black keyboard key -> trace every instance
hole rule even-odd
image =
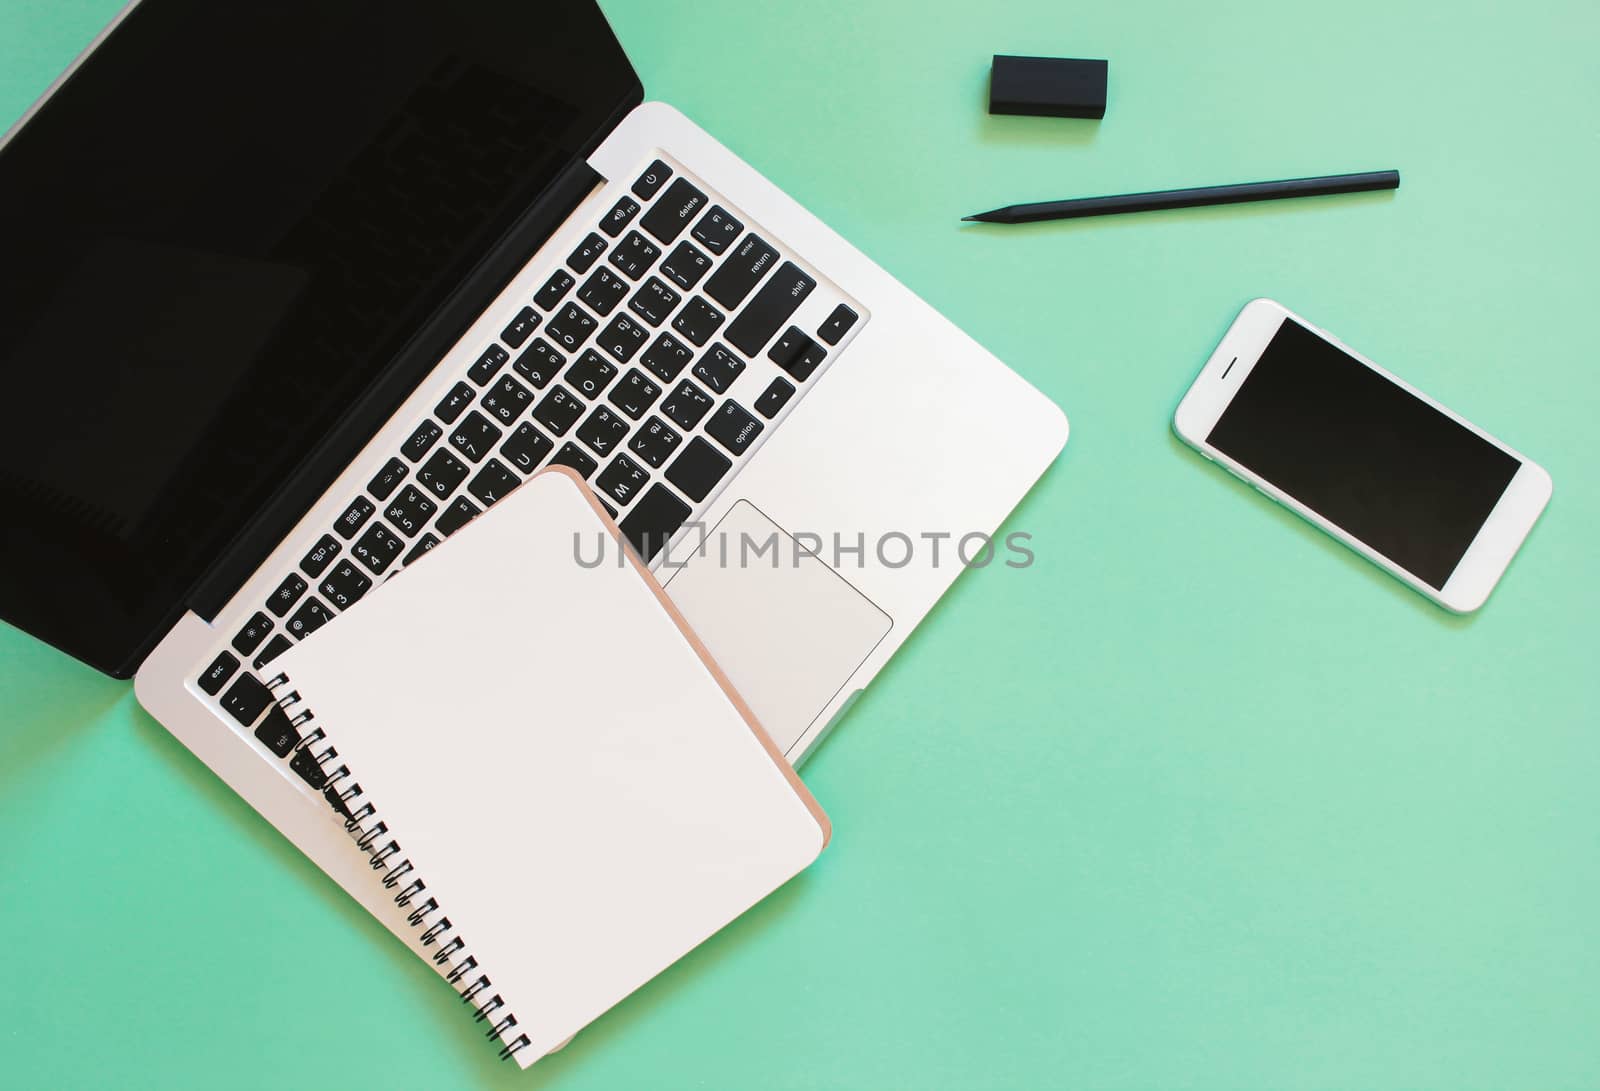
[[[286,758],[301,741],[300,734],[282,708],[275,705],[255,731],[255,736],[279,758]]]
[[[440,449],[417,472],[417,482],[430,493],[441,500],[448,498],[469,474],[469,468],[446,450]]]
[[[354,819],[354,813],[335,785],[331,784],[322,791],[323,798],[335,812],[339,816],[347,821]]]
[[[301,569],[310,577],[317,578],[342,549],[342,544],[331,535],[325,534],[301,561]]]
[[[553,311],[574,283],[576,278],[564,270],[556,270],[533,298],[535,305],[547,312]]]
[[[710,268],[711,260],[689,242],[685,241],[679,243],[662,264],[659,270],[663,275],[686,290],[692,290]]]
[[[595,410],[576,432],[576,438],[603,457],[615,450],[627,433],[630,426],[621,416],[603,405]]]
[[[565,375],[566,383],[586,398],[592,399],[598,396],[617,374],[618,368],[593,348],[586,351]]]
[[[319,586],[319,591],[332,605],[341,610],[347,609],[362,597],[372,585],[371,579],[361,571],[353,561],[347,559],[336,564]]]
[[[375,508],[374,503],[363,495],[354,499],[336,521],[334,531],[347,541],[353,537],[371,516]]]
[[[789,369],[789,373],[801,381],[807,380],[825,359],[826,351],[818,344],[814,342],[806,348],[799,358]]]
[[[688,381],[684,380],[679,384],[662,404],[662,411],[675,423],[686,430],[693,430],[713,404],[713,399]]]
[[[524,474],[530,474],[553,448],[554,444],[528,422],[522,422],[499,450],[513,467]]]
[[[645,273],[660,255],[661,250],[636,231],[632,231],[613,250],[609,257],[610,263],[632,280],[636,280]]]
[[[407,464],[398,458],[391,458],[369,483],[367,487],[368,493],[378,500],[386,499],[406,476],[408,469]],[[461,388],[467,390],[470,398],[471,390],[460,383]]]
[[[227,681],[235,673],[239,666],[239,660],[228,652],[224,651],[219,653],[199,679],[197,684],[204,693],[211,696],[216,696]]]
[[[705,290],[707,295],[730,309],[738,306],[775,265],[779,256],[778,251],[760,237],[752,233],[747,236],[706,283]]]
[[[266,645],[252,662],[254,669],[260,670],[292,646],[292,641],[285,635],[281,633],[272,636]]]
[[[652,467],[659,469],[681,442],[681,436],[658,417],[652,416],[629,439],[628,450],[637,455]]]
[[[619,454],[596,481],[596,488],[602,493],[611,498],[620,506],[625,506],[642,490],[649,480],[649,473],[625,455]]]
[[[563,445],[552,460],[550,465],[562,465],[573,469],[578,472],[580,476],[586,479],[592,474],[597,465],[596,461],[575,444],[569,441]]]
[[[240,655],[247,656],[254,652],[274,626],[273,620],[264,612],[257,611],[232,640],[232,646]]]
[[[632,191],[641,201],[648,201],[659,189],[672,174],[671,168],[658,159],[653,162],[635,182],[632,187]]]
[[[616,518],[618,511],[607,499],[597,497],[598,500],[602,507],[612,519]]]
[[[782,410],[795,392],[794,386],[782,378],[774,378],[756,402],[756,411],[770,421]]]
[[[380,522],[375,522],[352,547],[351,556],[376,575],[380,575],[397,559],[404,548],[404,541]]]
[[[336,813],[348,822],[355,818],[355,813],[334,784],[331,784],[322,791],[323,798]],[[363,816],[371,812],[363,811]]]
[[[469,370],[468,376],[476,385],[483,386],[496,374],[509,358],[509,351],[497,344],[493,344],[485,351]]]
[[[415,543],[402,562],[402,566],[408,566],[418,558],[432,549],[435,545],[439,544],[440,539],[431,533],[426,533]]]
[[[791,262],[785,262],[765,284],[728,328],[726,339],[747,356],[754,357],[795,312],[815,287],[815,281]]]
[[[336,813],[348,822],[355,818],[355,814],[336,786],[336,782],[326,787],[322,793],[323,798]],[[363,816],[371,813],[367,811],[363,811]],[[359,788],[359,784],[354,787]]]
[[[679,313],[673,323],[673,328],[684,336],[696,346],[703,346],[725,321],[725,315],[699,296],[695,296]]]
[[[645,344],[649,337],[649,331],[637,321],[624,315],[617,315],[596,338],[596,345],[622,363],[627,363]]]
[[[630,197],[623,196],[601,222],[600,226],[602,231],[614,240],[632,220],[642,207]]]
[[[715,204],[701,219],[692,232],[694,238],[700,241],[713,255],[721,255],[743,230],[743,224],[732,216],[727,210]]]
[[[540,322],[540,316],[530,307],[523,307],[503,331],[500,338],[513,349],[519,349],[532,334]]]
[[[468,491],[487,508],[501,500],[521,483],[521,478],[496,458],[490,458],[468,486]]]
[[[286,625],[286,631],[298,639],[303,639],[327,623],[333,616],[322,602],[313,595],[305,600]]]
[[[449,537],[483,510],[464,496],[459,496],[449,506],[435,523],[435,527],[442,536]]]
[[[637,369],[631,369],[610,393],[608,400],[633,420],[638,420],[654,403],[661,393],[661,387],[653,382]]]
[[[513,363],[513,368],[536,389],[542,390],[566,363],[566,358],[543,338],[536,338],[530,345]]]
[[[401,453],[410,462],[414,464],[420,460],[441,436],[443,431],[440,425],[431,420],[424,420],[416,429],[403,445]]]
[[[604,266],[595,270],[586,281],[578,293],[578,299],[602,317],[608,316],[611,312],[627,295],[631,285]]]
[[[408,485],[385,511],[385,518],[409,538],[415,536],[437,509],[437,505],[415,485]]]
[[[744,454],[765,427],[759,420],[736,402],[727,399],[706,424],[705,431],[735,456]]]
[[[854,325],[858,318],[857,312],[845,304],[838,304],[818,329],[817,334],[819,338],[831,346],[836,346]]]
[[[651,276],[629,301],[628,308],[654,326],[659,326],[677,305],[681,300],[682,296],[657,277]]]
[[[503,430],[478,411],[473,409],[462,421],[450,438],[450,445],[475,463],[481,461],[493,448],[503,434]]]
[[[491,418],[502,424],[507,424],[519,417],[529,406],[533,399],[533,392],[509,375],[502,377],[484,396],[480,404],[489,414]]]
[[[583,414],[586,405],[577,397],[558,383],[545,396],[532,412],[532,417],[557,437],[564,435]]]
[[[683,451],[666,471],[666,478],[696,502],[703,501],[731,468],[732,462],[699,436],[691,438]]]
[[[578,274],[584,274],[605,252],[608,245],[605,239],[592,231],[567,259],[567,264]]]
[[[267,600],[267,608],[275,617],[282,618],[307,589],[308,583],[296,573],[289,573]]]
[[[328,775],[323,769],[313,753],[311,746],[306,746],[296,751],[289,765],[313,790],[320,791],[325,787],[328,781]]]
[[[641,220],[640,227],[662,242],[668,244],[673,243],[705,206],[707,200],[706,195],[683,178],[673,181],[657,202]]]
[[[767,353],[768,358],[780,367],[786,369],[797,359],[810,338],[797,327],[790,325],[772,344]]]
[[[664,382],[673,382],[693,358],[693,351],[669,333],[662,331],[640,358],[640,364]]]
[[[597,320],[575,304],[569,303],[546,325],[546,332],[557,347],[567,352],[575,351],[587,338],[597,324]]]
[[[619,525],[622,533],[637,554],[647,563],[661,551],[691,513],[691,509],[661,484],[653,485],[639,500]]]
[[[247,673],[239,676],[229,688],[220,701],[221,707],[243,726],[250,727],[272,701],[270,691],[253,675]]]
[[[719,343],[713,346],[696,364],[692,373],[718,394],[725,393],[746,367],[746,363],[735,356]]]
[[[767,356],[775,363],[798,381],[806,381],[825,358],[827,351],[796,327],[791,326],[772,344]]]

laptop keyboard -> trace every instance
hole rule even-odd
[[[635,550],[648,562],[713,498],[801,397],[859,319],[857,310],[700,184],[657,159],[610,208],[412,430],[198,677],[197,686],[317,790],[333,796],[333,784],[348,774],[330,746],[317,753],[321,729],[300,733],[312,714],[286,715],[298,695],[277,692],[282,676],[263,682],[272,660],[506,496],[531,473],[550,465],[570,466],[588,482]],[[793,321],[801,311],[812,316],[806,329]]]

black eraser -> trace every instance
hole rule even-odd
[[[991,76],[989,110],[991,114],[1001,114],[1099,119],[1104,117],[1106,107],[1108,64],[1107,60],[994,55]]]

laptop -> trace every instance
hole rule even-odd
[[[417,952],[421,941],[330,811],[327,790],[349,773],[317,732],[263,731],[294,703],[272,659],[351,607],[547,465],[569,465],[585,479],[791,762],[805,758],[960,574],[1063,447],[1069,427],[1059,408],[700,128],[644,90],[598,7],[589,0],[394,0],[381,8],[341,0],[245,5],[148,0],[129,5],[0,144],[0,372],[9,411],[1,439],[0,616],[108,675],[133,678],[138,699],[163,725]],[[416,631],[416,642],[474,640],[473,618],[454,632]]]

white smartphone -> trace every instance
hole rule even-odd
[[[1553,483],[1544,469],[1277,303],[1259,298],[1244,308],[1178,406],[1173,429],[1184,442],[1451,611],[1467,613],[1482,605],[1550,499]]]

